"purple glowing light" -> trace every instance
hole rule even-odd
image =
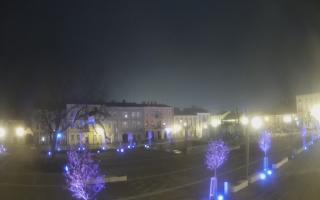
[[[65,168],[65,176],[68,188],[74,198],[85,200],[94,199],[99,192],[105,188],[104,177],[100,173],[99,167],[97,163],[93,160],[91,155],[89,152],[79,153],[75,151],[71,151],[67,153],[68,157],[68,164]]]
[[[271,134],[268,132],[266,131],[262,133],[259,140],[259,146],[262,151],[266,154],[270,148],[271,146]]]
[[[60,133],[59,134],[58,132],[57,137],[59,140],[62,136],[62,134]]]
[[[64,167],[65,172],[68,173],[69,171],[69,169],[67,165]]]
[[[259,175],[261,180],[265,180],[266,178],[266,177],[265,173],[260,173],[260,175]]]
[[[134,137],[132,133],[128,133],[128,143],[131,145],[133,142]]]
[[[6,151],[6,147],[5,149],[4,145],[0,145],[0,153],[5,153]]]
[[[216,170],[218,168],[226,161],[228,153],[229,153],[229,149],[225,143],[221,140],[217,140],[219,141],[214,141],[209,143],[205,158],[206,158],[205,163],[208,169],[212,170]]]

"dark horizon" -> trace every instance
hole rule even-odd
[[[0,75],[0,107],[2,114],[23,113],[39,104],[46,104],[56,99],[91,101],[121,101],[125,99],[130,102],[154,101],[178,107],[200,106],[212,111],[236,109],[266,110],[293,103],[296,94],[320,91],[319,76],[320,28],[317,21],[320,17],[319,10],[320,6],[318,1],[285,1],[272,0],[267,2],[247,1],[239,3],[238,1],[206,1],[201,4],[188,1],[124,1],[120,2],[112,1],[91,2],[81,1],[29,1],[25,2],[13,1],[3,1],[0,5],[2,30],[1,35],[0,65],[2,69]]]

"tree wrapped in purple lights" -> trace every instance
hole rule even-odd
[[[216,170],[224,163],[227,158],[229,152],[229,148],[227,146],[222,140],[217,140],[219,141],[213,141],[209,143],[208,148],[206,154],[206,159],[205,163],[208,169],[210,170],[214,170],[215,172],[215,177],[216,175]]]
[[[229,149],[227,145],[221,140],[216,140],[218,141],[213,141],[209,143],[207,151],[205,157],[205,164],[209,170],[214,170],[214,177],[211,178],[210,184],[210,188],[209,199],[215,198],[217,194],[217,187],[218,183],[217,174],[217,169],[227,160],[228,152],[229,154]]]
[[[87,200],[94,199],[100,191],[105,188],[104,176],[100,174],[99,165],[92,159],[92,155],[87,151],[80,153],[75,151],[71,151],[67,153],[68,163],[65,168],[65,176],[69,192],[70,190],[73,197],[83,200]]]
[[[260,149],[264,152],[265,156],[271,147],[271,134],[268,132],[266,131],[262,133],[259,140],[259,145]]]
[[[271,147],[271,135],[268,131],[264,131],[261,135],[259,141],[259,145],[260,149],[264,152],[264,159],[263,166],[264,170],[267,170],[268,168],[268,160],[267,153]]]

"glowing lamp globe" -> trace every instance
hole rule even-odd
[[[0,138],[4,138],[6,133],[6,130],[4,128],[0,128]]]
[[[251,121],[251,124],[254,129],[260,129],[262,127],[263,123],[262,119],[260,117],[256,116],[257,117],[253,117]]]
[[[24,128],[20,127],[16,128],[16,134],[18,137],[22,137],[24,134]]]

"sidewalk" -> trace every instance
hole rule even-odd
[[[306,199],[311,200],[320,200],[320,192],[319,188],[320,182],[320,161],[319,157],[320,153],[320,144],[318,143],[313,146],[310,150],[304,152],[292,160],[281,169],[275,172],[273,176],[270,180],[260,181],[256,183],[251,185],[246,189],[235,194],[232,199],[239,200],[248,200],[252,199],[257,200],[271,200],[275,199],[292,200],[302,200]]]

